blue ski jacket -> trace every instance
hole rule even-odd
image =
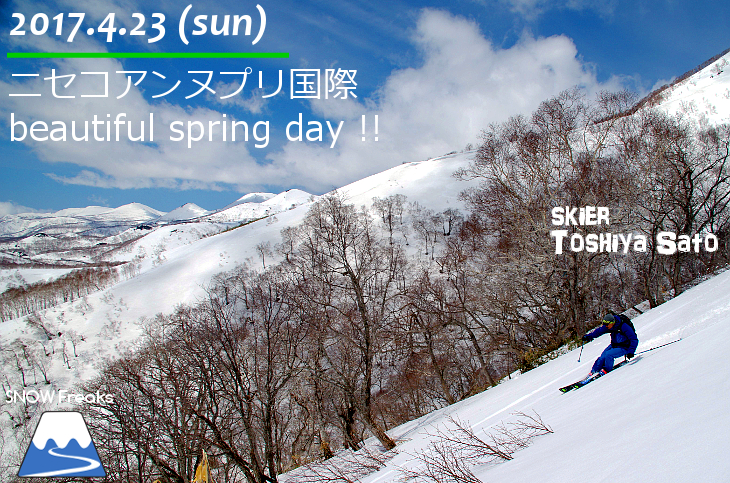
[[[635,332],[630,325],[622,321],[619,323],[615,323],[612,329],[609,329],[607,325],[602,325],[587,334],[586,337],[589,341],[607,333],[611,333],[611,347],[626,349],[628,354],[634,354],[638,344],[638,338]]]

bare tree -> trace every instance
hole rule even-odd
[[[263,269],[266,269],[266,257],[272,255],[273,253],[270,242],[266,241],[267,242],[261,242],[257,244],[255,248],[258,255],[261,260]]]
[[[683,284],[722,262],[723,256],[718,261],[716,255],[704,255],[704,248],[701,252],[677,250],[672,256],[658,256],[655,240],[660,231],[671,232],[679,236],[692,237],[696,234],[718,233],[723,234],[728,225],[730,194],[730,163],[728,159],[728,147],[730,143],[730,128],[726,125],[702,130],[690,121],[652,111],[636,117],[633,121],[633,130],[622,133],[621,143],[622,155],[630,159],[633,167],[640,174],[632,205],[640,228],[652,242],[650,251],[640,259],[646,295],[654,306],[660,301],[658,289],[665,279],[676,297],[683,289]]]
[[[413,228],[419,237],[423,240],[424,244],[425,255],[431,255],[431,259],[434,259],[435,255],[434,251],[441,228],[441,220],[434,214],[433,210],[425,208],[417,202],[413,202],[409,207],[409,211],[411,215]]]
[[[339,453],[334,457],[325,461],[311,464],[297,471],[294,477],[296,482],[303,483],[355,483],[384,467],[388,460],[395,456],[396,452],[381,452],[364,448],[358,451],[346,450]]]
[[[554,206],[607,206],[618,200],[612,185],[625,182],[625,170],[612,156],[609,150],[614,120],[601,123],[596,122],[616,110],[625,99],[606,96],[595,106],[587,103],[578,90],[565,92],[543,103],[530,118],[518,116],[500,125],[493,125],[483,133],[483,141],[471,166],[457,173],[463,179],[480,179],[484,184],[464,194],[478,221],[488,234],[486,250],[492,251],[493,268],[486,275],[491,285],[503,287],[497,306],[511,307],[509,311],[520,323],[524,335],[541,343],[559,343],[573,334],[582,332],[602,302],[595,299],[593,289],[609,259],[606,253],[570,250],[556,257],[555,241],[550,238],[551,224],[550,213]],[[568,234],[597,232],[598,226],[567,226]]]
[[[400,193],[383,198],[373,198],[373,208],[380,218],[382,223],[388,231],[390,243],[394,243],[393,235],[398,230],[403,230],[403,215],[406,203],[406,197]]]
[[[315,363],[328,369],[317,373],[341,392],[346,417],[355,408],[363,423],[380,441],[386,449],[392,449],[395,445],[373,413],[373,399],[377,386],[379,361],[389,341],[389,327],[397,313],[397,300],[404,287],[405,256],[398,245],[383,244],[375,232],[370,216],[347,204],[341,195],[336,193],[325,197],[313,206],[308,215],[297,246],[291,252],[284,250],[288,268],[297,281],[298,293],[302,300],[300,307],[305,310],[310,309],[310,314],[304,314],[316,328],[315,333],[320,337],[318,354],[325,361]]]

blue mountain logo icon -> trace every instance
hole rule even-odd
[[[44,412],[41,417],[19,471],[18,477],[104,477],[106,474],[88,430],[82,415],[77,412]]]

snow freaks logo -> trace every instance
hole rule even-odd
[[[77,412],[44,412],[41,417],[18,474],[19,477],[105,477],[106,473],[103,467],[82,415]]]
[[[648,245],[647,237],[642,234],[631,233],[623,234],[614,234],[609,232],[584,234],[580,233],[574,233],[569,236],[568,230],[551,230],[550,235],[555,241],[555,254],[562,254],[564,249],[564,242],[568,242],[570,251],[577,252],[586,251],[592,253],[599,252],[622,253],[626,254],[630,249],[636,252],[646,252]],[[677,236],[674,232],[662,231],[656,234],[655,246],[658,253],[664,255],[673,255],[679,252],[691,252],[698,253],[702,250],[709,252],[715,252],[719,246],[718,238],[712,233],[688,235],[684,234]],[[604,224],[609,225],[609,209],[605,207],[588,206],[580,207],[560,206],[552,209],[552,225],[557,226],[594,226]]]
[[[85,403],[90,404],[111,403],[115,400],[112,394],[103,394],[99,392],[82,394],[72,393],[67,390],[24,390],[20,392],[12,390],[5,390],[6,404],[20,403],[25,404],[50,403],[56,402],[59,404],[80,404]]]

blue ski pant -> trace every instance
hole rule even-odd
[[[616,348],[609,345],[596,360],[593,365],[591,372],[594,373],[604,369],[608,372],[612,370],[614,366],[614,359],[624,356],[628,354],[628,350],[624,348]]]

